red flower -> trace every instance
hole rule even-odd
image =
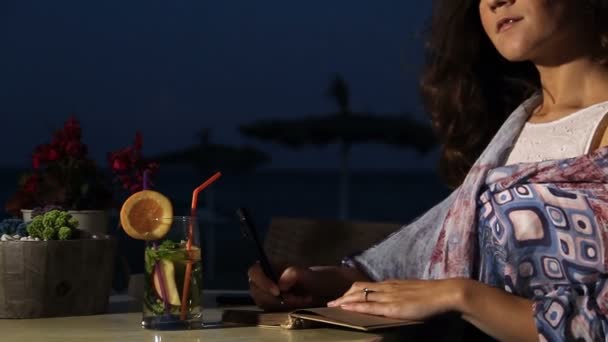
[[[37,191],[39,179],[39,175],[34,174],[34,175],[29,176],[26,180],[23,186],[23,191],[28,194],[33,194]]]
[[[37,159],[39,163],[42,162],[46,162],[55,161],[61,158],[61,154],[57,148],[53,147],[50,145],[41,145],[36,148],[34,155],[35,154]],[[40,166],[40,164],[37,165]]]
[[[124,171],[128,169],[128,163],[127,163],[123,160],[119,158],[115,158],[112,162],[112,169],[115,173],[116,172]]]
[[[74,141],[69,141],[65,146],[65,151],[68,156],[75,158],[81,158],[85,156],[87,152],[87,146],[83,144],[79,141],[73,140]]]
[[[65,137],[70,140],[80,140],[81,136],[81,128],[80,124],[74,117],[70,117],[64,126],[63,131]]]
[[[72,116],[64,125],[64,127],[58,130],[53,133],[53,138],[50,144],[41,146],[38,149],[41,154],[41,161],[54,161],[66,155],[76,159],[84,159],[88,151],[87,146],[81,142],[81,128],[79,122]]]
[[[143,188],[141,184],[132,184],[132,185],[128,187],[129,192],[132,193],[138,192],[142,190]]]
[[[55,161],[60,159],[61,157],[61,156],[58,150],[53,148],[52,148],[50,149],[49,149],[46,156],[46,160],[51,161]]]
[[[37,170],[38,169],[40,168],[41,162],[41,157],[39,153],[34,153],[32,157],[32,167]]]
[[[116,158],[113,164],[115,172],[116,171],[127,171],[129,167],[129,165],[128,161],[124,160],[125,159]]]
[[[130,176],[125,174],[120,174],[122,175],[118,175],[117,177],[120,182],[124,184],[128,184],[130,181]]]
[[[104,175],[97,168],[94,161],[87,157],[88,148],[81,140],[82,131],[80,123],[72,116],[64,123],[63,127],[52,132],[52,138],[50,142],[36,147],[31,156],[32,167],[35,171],[34,175],[23,178],[20,188],[9,202],[13,209],[32,208],[36,206],[59,205],[67,209],[95,209],[107,207],[111,202],[111,191],[108,187]]]
[[[117,152],[109,153],[108,158],[111,168],[113,172],[123,172],[128,170],[134,164],[133,160],[133,156],[134,152],[132,148],[129,147],[118,151]]]
[[[133,146],[129,146],[114,152],[108,153],[108,162],[117,182],[126,190],[133,193],[143,189],[144,172],[148,172],[148,186],[152,186],[152,178],[159,167],[158,163],[147,162],[143,160],[141,151],[143,147],[143,139],[141,133],[137,132],[135,138]]]
[[[53,138],[50,145],[57,147],[62,146],[64,141],[65,141],[65,136],[63,131],[62,130],[58,130],[53,133]]]

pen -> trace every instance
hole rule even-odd
[[[236,212],[240,222],[243,229],[243,235],[254,241],[260,260],[260,264],[265,275],[270,279],[276,284],[278,285],[278,278],[272,268],[265,252],[260,241],[256,230],[245,208],[239,208]],[[281,294],[279,293],[278,297],[282,305],[284,304],[284,300]]]

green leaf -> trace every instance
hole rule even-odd
[[[156,263],[162,259],[171,260],[171,261],[184,260],[188,257],[185,249],[178,243],[169,240],[165,240],[157,247],[147,247],[145,250],[145,256],[144,254],[146,273],[151,274],[153,270]]]

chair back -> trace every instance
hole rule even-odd
[[[315,219],[277,217],[272,218],[268,232],[264,241],[264,248],[270,260],[275,263],[306,267],[317,265],[339,265],[342,258],[362,251],[381,241],[400,228],[401,224],[391,223],[365,222]]]

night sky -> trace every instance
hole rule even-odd
[[[0,0],[0,145],[2,149],[1,165],[27,165],[33,146],[50,139],[50,130],[59,126],[72,112],[82,121],[85,139],[95,157],[101,160],[106,152],[131,143],[135,131],[140,130],[144,136],[146,153],[159,153],[196,142],[195,132],[202,127],[212,128],[212,141],[230,144],[254,144],[273,155],[272,167],[327,168],[337,167],[336,148],[308,149],[298,152],[244,138],[238,132],[237,125],[259,119],[275,117],[289,118],[332,111],[335,107],[325,94],[328,82],[334,73],[341,72],[350,85],[353,108],[384,113],[412,112],[417,118],[426,118],[418,102],[417,77],[422,55],[420,33],[430,11],[430,1],[311,0],[305,1],[266,0],[111,0],[95,1],[69,0]],[[432,157],[420,162],[411,151],[373,145],[354,148],[353,166],[357,168],[405,168],[433,166]]]

